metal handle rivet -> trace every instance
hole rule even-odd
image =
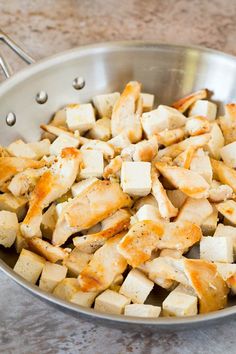
[[[14,112],[9,112],[6,117],[6,124],[9,126],[13,126],[16,122],[16,116]]]
[[[85,81],[83,77],[78,77],[74,79],[72,84],[74,89],[78,90],[82,89],[85,85]]]
[[[41,91],[37,93],[36,98],[36,102],[40,104],[44,104],[48,99],[48,95],[45,91]]]

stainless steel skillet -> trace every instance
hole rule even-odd
[[[39,125],[48,121],[54,112],[68,103],[89,101],[94,94],[117,90],[121,90],[127,81],[134,79],[143,83],[143,92],[150,92],[156,94],[156,103],[160,102],[169,104],[174,100],[192,91],[206,87],[214,92],[212,99],[219,103],[221,109],[224,102],[236,101],[236,58],[216,51],[195,47],[189,47],[142,42],[120,42],[80,47],[52,57],[33,64],[11,77],[9,67],[4,59],[0,57],[0,65],[3,69],[8,79],[0,85],[0,145],[6,145],[15,139],[20,137],[28,141],[32,141],[40,137]],[[156,320],[103,314],[65,302],[43,292],[37,287],[28,283],[14,273],[11,269],[15,261],[14,251],[0,248],[0,269],[22,286],[42,298],[60,306],[61,309],[70,310],[76,315],[84,315],[107,325],[121,325],[127,328],[159,330],[168,330],[196,327],[214,321],[223,319],[236,313],[236,300],[229,301],[229,307],[223,310],[205,315],[185,318],[160,318]],[[0,32],[0,39],[6,42],[28,63],[33,63],[33,59],[17,46],[4,34]],[[155,296],[150,299],[150,303],[157,303]]]

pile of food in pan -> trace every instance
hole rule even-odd
[[[92,99],[92,103],[70,104],[56,113],[50,124],[41,126],[44,132],[41,141],[28,143],[21,140],[14,141],[9,146],[0,148],[0,244],[4,247],[15,247],[18,257],[13,270],[28,281],[64,300],[102,312],[147,317],[170,316],[190,316],[222,309],[227,306],[227,297],[236,294],[236,264],[234,264],[236,248],[236,104],[225,104],[225,114],[218,117],[216,104],[208,100],[208,91],[204,89],[183,98],[169,106],[163,105],[154,106],[154,95],[141,92],[141,84],[135,81],[128,83],[121,94],[117,92],[98,95]],[[160,307],[149,304],[148,298],[154,290],[157,298],[160,287],[169,292]],[[189,253],[192,247],[200,248],[199,259],[191,259]]]

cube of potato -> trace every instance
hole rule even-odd
[[[66,121],[69,128],[69,129],[73,131],[78,130],[80,134],[90,129],[94,126],[95,122],[95,115],[94,110],[92,104],[88,103],[89,104],[80,104],[70,105],[66,107]]]
[[[113,108],[116,102],[120,97],[120,93],[119,92],[115,92],[113,93],[97,95],[93,98],[93,103],[98,112],[99,116],[102,117],[106,117],[111,118]]]
[[[28,250],[24,249],[23,248],[18,259],[13,269],[17,274],[21,276],[26,280],[34,284],[36,283],[41,273],[46,262],[46,260],[42,257]]]
[[[179,190],[167,190],[167,195],[169,199],[176,209],[177,208],[180,209],[186,200],[187,199],[187,195],[181,191]]]
[[[44,156],[46,156],[50,154],[50,144],[51,144],[49,139],[44,139],[42,140],[37,142],[29,143],[28,146],[34,151],[36,155],[36,159],[40,159]]]
[[[81,151],[83,163],[80,172],[79,177],[85,179],[85,178],[96,177],[102,177],[104,169],[104,163],[103,154],[101,151],[95,150],[83,150],[85,151]]]
[[[63,264],[64,265],[68,268],[69,274],[69,275],[73,277],[77,277],[85,266],[88,264],[91,259],[93,255],[82,252],[78,249],[75,247],[69,255],[69,257],[64,259]]]
[[[10,144],[7,149],[11,155],[18,157],[22,157],[26,158],[35,159],[37,158],[37,154],[34,151],[30,146],[20,139]]]
[[[205,219],[201,225],[201,229],[204,236],[206,236],[213,235],[217,227],[218,217],[218,212],[216,208],[212,204],[213,210],[212,214],[211,214]]]
[[[213,210],[213,209],[211,205],[207,199],[201,199],[187,198],[185,202],[182,206],[176,219],[176,221],[183,221],[185,220],[190,222],[195,223],[201,226],[205,219],[212,214]]]
[[[234,257],[236,260],[236,227],[228,226],[225,225],[220,223],[221,224],[218,224],[214,234],[213,236],[216,237],[227,237],[231,239],[233,243]]]
[[[56,287],[55,287],[53,291],[53,295],[54,295],[60,298],[60,299],[70,301],[73,296],[78,292],[81,291],[79,284],[76,278],[64,278],[61,282],[60,281]]]
[[[219,262],[232,263],[233,261],[233,244],[231,239],[226,237],[213,237],[210,236],[206,237],[202,237],[201,241],[200,242],[200,258],[203,259],[210,261]]]
[[[127,276],[120,289],[119,293],[131,299],[133,303],[138,303],[143,304],[152,290],[154,286],[154,283],[146,277],[143,273],[136,269],[132,269]]]
[[[143,106],[143,112],[147,112],[153,109],[154,102],[154,98],[155,98],[153,94],[143,93],[141,93],[141,95]]]
[[[222,159],[227,166],[234,168],[236,168],[236,142],[233,142],[221,148],[220,153]]]
[[[50,154],[53,155],[60,155],[62,150],[63,149],[69,147],[73,147],[77,148],[79,146],[79,142],[78,139],[73,137],[66,134],[61,134],[56,138],[50,146]]]
[[[210,184],[211,184],[213,176],[213,173],[209,156],[203,154],[202,156],[196,155],[193,157],[190,166],[190,170],[196,172],[200,175]]]
[[[125,134],[118,134],[118,135],[109,140],[108,141],[109,144],[113,146],[113,147],[116,152],[116,153],[120,153],[122,149],[123,149],[131,144],[131,142],[127,135]]]
[[[144,317],[151,318],[155,318],[159,317],[161,311],[161,307],[157,306],[150,305],[146,304],[129,304],[131,305],[126,305],[125,308],[124,314],[127,316]]]
[[[92,177],[87,179],[86,179],[72,185],[71,190],[73,198],[74,197],[75,197],[81,193],[89,187],[98,180],[96,177]]]
[[[173,129],[181,127],[185,125],[187,119],[184,115],[174,108],[162,105],[159,105],[158,108],[152,111],[145,113],[142,114],[141,121],[143,128],[144,131],[147,137],[149,137],[166,129]]]
[[[198,297],[187,294],[185,294],[181,292],[173,291],[166,298],[162,304],[163,311],[163,315],[168,317],[171,316],[181,317],[184,316],[192,316],[197,315],[197,298]]]
[[[150,193],[152,184],[151,179],[151,162],[130,162],[126,161],[122,163],[121,174],[121,185],[124,192],[136,196],[145,196]]]
[[[52,292],[57,285],[64,279],[65,279],[67,273],[67,269],[66,267],[61,265],[48,262],[46,262],[43,268],[39,283],[39,288],[47,292]]]
[[[232,200],[226,200],[226,201],[216,204],[216,207],[219,212],[228,220],[233,224],[236,225],[236,202]]]
[[[122,314],[124,311],[125,306],[129,304],[131,300],[128,298],[116,292],[109,289],[107,289],[96,298],[94,308],[96,311],[113,314]]]
[[[209,141],[206,145],[210,156],[218,160],[219,160],[221,156],[220,153],[221,149],[224,145],[224,137],[220,128],[217,123],[213,123],[212,126],[210,133],[211,137]]]
[[[91,307],[93,304],[96,297],[99,293],[97,292],[84,292],[81,290],[79,291],[78,291],[70,298],[70,302],[71,302],[78,305],[85,307]]]
[[[16,197],[14,196],[10,193],[2,193],[4,194],[0,194],[0,210],[4,210],[16,213],[17,216],[19,221],[23,220],[26,214],[26,209],[28,201],[28,199],[27,198],[22,196],[20,197]]]
[[[87,135],[88,137],[92,139],[96,139],[104,141],[108,141],[111,137],[111,121],[109,118],[105,117],[104,118],[98,119],[95,123],[92,129],[90,129]]]
[[[189,112],[189,116],[202,116],[206,117],[209,121],[214,121],[216,117],[217,110],[217,106],[214,103],[207,100],[197,100],[192,106]]]
[[[150,220],[156,221],[159,222],[161,218],[161,216],[158,208],[148,204],[144,205],[137,211],[136,215],[137,221]]]
[[[19,230],[19,226],[16,214],[12,212],[6,211],[0,211],[0,245],[2,245],[7,248],[12,246],[16,238],[17,234]]]
[[[21,253],[22,249],[27,249],[28,247],[28,243],[27,241],[23,236],[20,231],[20,229],[19,229],[16,235],[15,243],[15,247],[16,251],[18,254]]]
[[[51,204],[51,205],[46,211],[43,215],[42,219],[41,228],[42,233],[44,237],[50,240],[51,240],[53,232],[55,228],[58,217],[57,216],[56,210],[56,206],[55,204]]]

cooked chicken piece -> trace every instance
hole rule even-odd
[[[63,263],[63,265],[67,267],[68,269],[69,276],[74,277],[78,277],[78,276],[85,266],[88,264],[92,257],[92,255],[87,253],[81,252],[76,246],[70,253],[68,257],[64,258]]]
[[[225,116],[221,117],[220,116],[219,123],[225,139],[225,143],[226,145],[235,141],[236,141],[236,104],[234,103],[230,103],[232,104],[226,104],[225,107]]]
[[[62,245],[73,233],[90,228],[121,208],[131,206],[131,200],[129,196],[123,192],[119,184],[98,180],[69,202],[63,210],[57,222],[52,241],[54,245]]]
[[[47,207],[50,203],[64,194],[69,190],[76,178],[81,160],[79,151],[74,148],[66,148],[63,149],[60,157],[58,157],[58,161],[52,165],[50,169],[43,174],[38,181],[30,197],[29,209],[25,218],[21,226],[21,232],[26,237],[41,236],[40,226],[42,218],[43,209]]]
[[[86,136],[89,138],[94,139],[96,139],[104,141],[108,141],[111,137],[111,119],[107,118],[108,117],[104,117],[97,120],[96,121],[93,127],[93,128],[90,129]]]
[[[158,139],[158,141],[160,145],[169,146],[173,144],[175,144],[183,140],[185,135],[185,132],[183,128],[175,128],[177,129],[169,130],[167,129],[162,131],[162,132],[157,133],[156,135]]]
[[[158,161],[155,165],[162,175],[168,179],[175,187],[179,189],[184,193],[189,196],[197,199],[202,198],[207,198],[209,189],[209,185],[204,178],[197,173],[186,169],[174,166],[169,166],[166,164]]]
[[[16,174],[28,168],[40,168],[44,166],[46,162],[42,161],[37,161],[26,158],[12,157],[0,157],[0,189],[5,186],[3,185],[7,182]]]
[[[13,177],[7,188],[13,195],[17,197],[27,193],[32,190],[35,186],[40,177],[45,173],[47,169],[46,167],[41,167],[43,168],[37,169],[29,168],[21,172],[20,172]]]
[[[142,115],[142,99],[140,95],[140,91],[141,87],[140,83],[134,81],[130,81],[126,86],[123,92],[120,97],[116,102],[113,108],[111,122],[112,136],[114,137],[121,133],[126,133],[133,144],[134,143],[140,141],[142,137],[142,128],[140,118],[141,113]]]
[[[159,211],[162,218],[169,220],[170,218],[175,217],[178,213],[178,209],[173,206],[167,195],[166,191],[163,186],[159,180],[159,172],[155,169],[153,167],[151,175],[152,181],[152,188],[151,192],[155,198],[158,204]]]
[[[167,248],[181,250],[189,248],[195,243],[199,241],[202,235],[201,230],[198,226],[187,221],[168,223],[154,222],[150,220],[146,220],[134,224],[118,245],[118,250],[126,259],[131,266],[136,267],[150,259],[152,251],[156,249],[162,249]]]
[[[47,132],[54,135],[54,136],[58,136],[57,137],[63,134],[66,135],[70,135],[68,136],[74,137],[74,134],[66,129],[67,128],[52,125],[50,124],[46,125],[42,125],[39,127],[42,127],[40,128]]]
[[[11,156],[7,149],[3,147],[0,145],[0,155],[1,159],[3,157],[10,157]]]
[[[53,117],[50,123],[51,125],[56,126],[67,127],[66,120],[66,107],[65,107],[61,109],[56,112]]]
[[[188,146],[186,150],[177,156],[174,160],[174,162],[177,166],[182,167],[186,169],[189,169],[191,165],[192,161],[193,160],[196,149],[194,146]]]
[[[114,177],[114,178],[118,176],[120,172],[122,165],[123,160],[122,159],[120,156],[116,156],[116,157],[112,159],[109,163],[104,169],[103,177],[106,179],[109,179],[110,177]]]
[[[224,201],[228,199],[232,199],[233,197],[233,190],[229,185],[223,184],[220,183],[214,180],[210,188],[209,193],[209,200],[214,203],[216,203]]]
[[[188,119],[185,126],[187,133],[191,136],[201,135],[202,134],[207,133],[209,132],[211,127],[208,119],[202,116],[194,116]]]
[[[105,244],[106,240],[119,233],[122,231],[127,229],[130,223],[130,217],[131,215],[129,211],[125,209],[121,209],[116,212],[101,222],[101,229],[99,232],[92,234],[88,234],[84,236],[74,237],[73,242],[76,247],[83,252],[89,253],[93,253],[99,248]]]
[[[116,277],[124,272],[127,266],[127,263],[125,259],[117,250],[117,246],[124,235],[124,233],[121,233],[107,240],[105,244],[95,252],[91,260],[87,266],[83,269],[78,278],[79,283],[83,291],[102,291],[108,288],[112,283]]]
[[[181,208],[185,201],[186,201],[187,197],[184,193],[177,189],[175,190],[167,190],[167,193],[168,197],[173,205],[174,205],[174,207],[178,209]]]
[[[81,138],[80,141],[82,144],[81,151],[86,150],[97,150],[103,153],[105,159],[108,160],[112,159],[114,157],[115,153],[115,152],[112,146],[107,142],[98,140],[94,140],[86,139],[86,141],[85,142],[83,137],[83,141]]]
[[[178,259],[182,258],[183,252],[184,254],[183,250],[166,249],[165,249],[161,250],[161,251],[159,255],[159,257],[170,257]]]
[[[185,220],[201,226],[205,219],[211,215],[213,211],[213,209],[211,205],[207,199],[199,199],[187,198],[187,199],[182,206],[176,219],[176,221],[183,221]]]
[[[151,194],[148,195],[144,197],[142,197],[137,200],[136,201],[133,207],[133,209],[136,213],[142,206],[146,205],[150,205],[158,208],[158,204],[155,197]]]
[[[186,96],[179,100],[173,103],[172,106],[173,107],[178,110],[182,113],[186,111],[190,106],[198,100],[204,99],[207,98],[208,93],[207,89],[203,89],[198,91],[197,91],[187,96]]]
[[[228,220],[233,224],[236,225],[236,202],[232,200],[227,200],[225,201],[215,205],[218,211]]]
[[[211,158],[211,163],[213,171],[214,177],[214,178],[218,179],[221,183],[229,185],[233,190],[236,194],[236,172],[234,169],[227,166],[222,162]]]
[[[211,165],[210,159],[206,152],[205,153],[202,149],[198,149],[194,155],[191,162],[190,166],[190,170],[196,172],[202,176],[207,182],[207,183],[211,184],[212,182],[213,173]]]
[[[196,259],[184,259],[184,269],[185,273],[188,278],[190,284],[195,291],[199,299],[200,307],[200,313],[207,313],[213,311],[219,310],[225,307],[227,302],[227,295],[229,290],[225,282],[222,278],[217,271],[216,265],[210,262],[204,260]]]
[[[63,248],[54,246],[52,245],[48,242],[37,237],[33,237],[29,239],[27,239],[27,241],[29,249],[43,257],[49,261],[55,263],[58,261],[63,260],[69,255],[68,250]]]
[[[158,151],[158,141],[156,136],[152,136],[149,140],[144,140],[136,144],[132,144],[125,148],[121,151],[121,156],[124,160],[133,161],[142,161],[151,162],[155,157]]]

